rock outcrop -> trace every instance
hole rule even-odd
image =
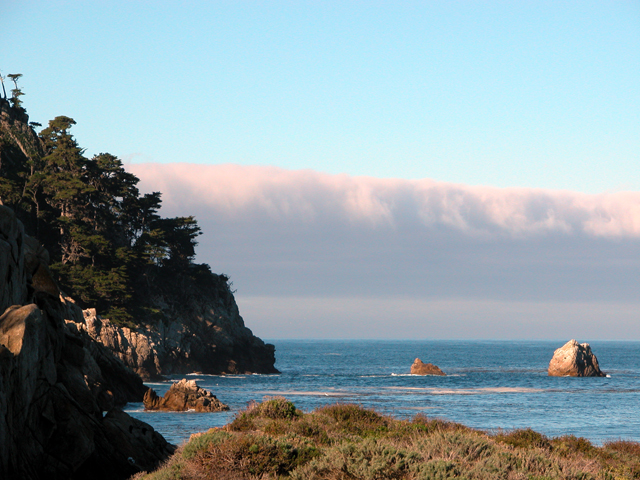
[[[217,412],[229,410],[229,407],[220,401],[210,392],[198,386],[195,380],[189,380],[184,379],[172,384],[169,390],[165,393],[164,397],[159,397],[153,389],[148,389],[144,397],[144,405],[146,410],[181,411],[194,410],[197,412]]]
[[[158,379],[166,375],[199,372],[211,374],[279,373],[275,366],[275,347],[262,341],[245,326],[232,295],[223,301],[213,298],[195,307],[200,314],[184,314],[167,321],[135,330],[125,327],[120,327],[96,314],[95,309],[84,310],[84,321],[78,323],[77,327],[108,348],[128,366],[145,379]]]
[[[27,269],[25,268],[24,247],[22,243],[25,237],[23,228],[21,223],[17,222],[14,212],[8,208],[0,208],[0,257],[2,260],[0,263],[0,279],[2,279],[2,283],[0,283],[0,311],[4,311],[9,305],[21,305],[26,301],[28,293],[27,286]]]
[[[597,358],[593,353],[588,343],[579,344],[574,338],[555,351],[548,368],[548,376],[555,376],[594,377],[603,377],[607,375],[600,370]]]
[[[440,368],[433,364],[429,363],[425,364],[417,357],[411,367],[411,374],[418,375],[430,375],[447,376]]]
[[[153,469],[173,452],[174,448],[150,426],[132,418],[116,407],[130,399],[140,400],[144,387],[141,381],[107,350],[66,320],[78,320],[81,310],[57,295],[57,288],[48,271],[45,253],[37,249],[37,242],[24,235],[22,227],[9,208],[0,205],[0,264],[7,275],[0,301],[0,370],[0,478],[31,480],[48,478],[73,479],[124,479],[139,471]]]

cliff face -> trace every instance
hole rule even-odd
[[[2,294],[0,300],[0,344],[0,478],[41,479],[45,478],[82,479],[124,479],[139,471],[153,469],[174,450],[152,427],[123,413],[117,406],[132,400],[140,401],[145,389],[141,381],[105,348],[77,329],[76,322],[82,319],[82,311],[70,301],[61,300],[47,267],[45,253],[37,249],[37,242],[24,235],[22,226],[10,209],[0,205],[0,266],[3,270]]]
[[[275,347],[262,341],[245,326],[234,299],[232,295],[226,299],[201,299],[199,305],[191,305],[190,311],[158,325],[149,325],[144,329],[133,330],[125,327],[120,327],[97,315],[94,309],[84,310],[84,322],[76,324],[79,329],[85,331],[93,338],[108,348],[119,358],[143,378],[156,379],[164,375],[197,372],[209,374],[238,373],[278,373],[274,366],[275,360]]]
[[[28,124],[28,118],[22,109],[12,108],[6,100],[0,98],[0,203],[13,207],[28,232],[48,239],[57,274],[68,290],[76,290],[78,302],[85,307],[100,306],[102,312],[110,310],[115,322],[100,318],[93,309],[86,310],[83,316],[71,318],[75,330],[94,339],[109,349],[129,367],[146,379],[154,379],[170,374],[182,374],[197,371],[210,374],[231,373],[275,373],[275,348],[259,339],[245,326],[225,276],[212,274],[208,266],[193,264],[193,238],[200,231],[192,218],[162,219],[150,214],[143,223],[157,221],[155,230],[129,238],[122,236],[126,228],[108,232],[119,242],[117,246],[128,245],[126,258],[136,258],[135,262],[107,264],[94,270],[87,258],[97,244],[111,242],[107,233],[93,243],[62,243],[50,239],[60,237],[66,242],[73,228],[63,235],[59,233],[71,220],[55,223],[61,212],[49,205],[52,201],[39,186],[51,180],[38,180],[38,168],[45,153],[43,143]],[[15,257],[16,245],[0,245],[13,260],[6,266],[0,264],[0,278],[7,278],[11,286],[2,286],[0,297],[8,305],[23,304],[27,294]],[[93,231],[106,225],[112,230],[116,219],[105,215],[126,205],[117,203],[105,210],[100,196],[80,199],[73,195],[75,205],[94,205],[97,210],[88,210],[78,217],[103,219],[95,224],[77,223],[77,231]],[[98,168],[86,161],[72,174],[92,188],[105,188],[102,177],[88,180],[86,173]],[[59,293],[50,275],[33,272],[32,282],[56,297]],[[103,290],[111,300],[129,298],[128,303],[99,304],[91,294]],[[159,206],[159,198],[138,197],[137,189],[133,203],[149,204],[150,211]],[[64,251],[84,252],[80,259],[63,261],[60,254]],[[138,245],[138,241],[158,235],[166,243]],[[132,211],[121,223],[128,225],[135,223],[139,210]],[[157,258],[145,257],[140,253],[155,249],[164,251]],[[96,254],[97,259],[118,257],[114,252]],[[128,319],[118,318],[118,309],[129,315]],[[135,184],[138,179],[126,177],[126,183]],[[73,270],[75,260],[83,270]],[[36,255],[47,255],[41,249]],[[118,324],[131,326],[121,328]]]

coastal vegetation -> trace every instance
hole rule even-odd
[[[27,124],[28,117],[21,99],[23,93],[17,84],[21,74],[12,74],[0,79],[8,78],[15,84],[8,99],[5,89],[0,99],[0,203],[13,209],[25,227],[26,233],[37,238],[52,256],[50,266],[60,286],[84,308],[93,307],[100,313],[120,325],[134,326],[164,319],[168,310],[183,310],[193,303],[189,297],[216,294],[225,299],[231,294],[229,279],[224,275],[214,275],[208,265],[194,263],[196,240],[201,231],[194,216],[163,218],[158,214],[161,204],[161,192],[141,193],[138,188],[139,179],[124,169],[122,161],[111,153],[101,153],[88,159],[70,131],[76,123],[71,117],[59,116],[49,122],[48,126],[36,134],[37,123]]]
[[[230,424],[195,435],[161,468],[153,473],[136,475],[135,480],[258,479],[359,479],[514,479],[547,480],[556,479],[640,479],[640,443],[618,440],[597,447],[585,439],[572,436],[549,438],[530,429],[510,431],[486,432],[472,429],[459,424],[418,414],[411,420],[402,420],[383,415],[354,404],[335,404],[319,408],[309,414],[298,410],[293,403],[282,397],[266,397],[262,403],[253,403],[238,413]]]

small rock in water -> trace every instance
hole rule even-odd
[[[548,376],[555,376],[592,377],[604,377],[607,375],[600,370],[597,358],[593,353],[588,343],[579,344],[574,338],[555,351],[548,368]]]
[[[425,364],[417,357],[411,367],[411,374],[418,375],[432,375],[447,376],[440,368],[433,364],[429,363]]]
[[[172,385],[163,397],[159,397],[153,389],[149,388],[145,394],[144,399],[145,410],[183,411],[190,410],[194,410],[197,412],[216,412],[229,410],[229,407],[221,402],[210,392],[198,386],[195,380],[190,380],[182,379]]]

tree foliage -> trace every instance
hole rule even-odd
[[[167,296],[176,295],[175,284],[196,289],[214,286],[228,290],[228,277],[212,274],[208,265],[194,265],[196,238],[202,232],[194,217],[162,218],[158,213],[161,206],[161,192],[141,194],[137,187],[139,179],[125,170],[121,161],[110,153],[101,153],[88,159],[69,130],[77,123],[71,118],[59,115],[39,133],[40,154],[25,156],[21,162],[0,162],[0,199],[14,208],[23,220],[29,233],[37,237],[50,252],[52,260],[51,268],[58,276],[63,289],[74,296],[81,306],[91,306],[117,322],[133,323],[145,320],[145,312],[154,311],[154,301],[163,296],[160,302],[166,304]],[[19,76],[9,76],[15,83]]]

